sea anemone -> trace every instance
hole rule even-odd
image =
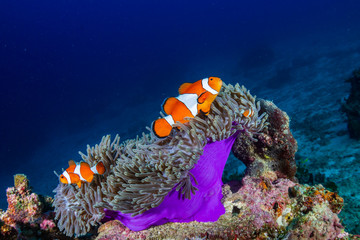
[[[221,176],[226,160],[238,133],[246,134],[249,139],[256,141],[256,134],[260,133],[267,125],[267,113],[259,115],[260,105],[250,93],[243,87],[224,84],[222,90],[212,105],[209,116],[199,115],[192,119],[186,124],[176,123],[175,127],[170,136],[164,139],[159,139],[151,132],[135,139],[128,140],[120,144],[118,135],[111,143],[110,136],[103,137],[99,145],[87,148],[87,155],[80,153],[84,161],[92,165],[102,160],[107,170],[104,175],[98,176],[90,183],[84,183],[81,188],[60,183],[56,190],[54,205],[59,228],[65,232],[68,236],[85,234],[90,231],[91,226],[99,224],[103,218],[108,219],[117,218],[131,229],[138,230],[145,229],[152,225],[159,225],[171,221],[178,222],[197,221],[216,221],[219,216],[224,213],[224,208],[221,204]],[[250,109],[255,113],[249,117],[244,117],[243,112]],[[180,205],[174,209],[173,205]]]

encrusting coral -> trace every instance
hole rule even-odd
[[[144,229],[152,225],[159,225],[169,221],[190,221],[200,219],[207,219],[216,220],[225,210],[220,202],[222,196],[220,180],[208,184],[213,184],[212,188],[217,197],[209,195],[208,199],[217,199],[211,205],[217,209],[216,213],[207,215],[204,211],[203,215],[196,214],[205,201],[196,202],[197,208],[192,206],[191,213],[183,219],[179,216],[184,213],[184,209],[168,209],[170,213],[160,205],[166,206],[169,201],[163,200],[177,190],[180,197],[175,199],[180,202],[186,202],[182,199],[190,199],[200,200],[196,196],[201,194],[202,189],[198,189],[198,177],[203,180],[206,176],[196,176],[190,171],[199,172],[195,167],[202,157],[206,161],[207,157],[212,155],[210,151],[206,154],[206,147],[212,144],[222,144],[229,150],[224,155],[218,170],[221,173],[236,136],[240,132],[245,133],[248,138],[255,140],[254,135],[262,131],[266,126],[266,113],[259,115],[260,105],[250,93],[243,87],[224,84],[222,90],[212,105],[210,114],[206,116],[196,116],[187,124],[176,123],[180,130],[173,130],[171,135],[164,139],[158,139],[151,132],[135,139],[128,140],[120,145],[118,135],[111,143],[110,136],[104,136],[100,144],[93,147],[88,146],[87,155],[80,153],[83,160],[94,166],[99,161],[103,162],[107,170],[104,175],[95,177],[91,183],[84,183],[81,189],[72,185],[65,185],[60,183],[54,191],[56,192],[54,204],[58,226],[62,230],[68,235],[82,235],[90,231],[92,226],[98,225],[104,217],[111,218],[119,218],[130,227],[134,228],[141,222],[139,230]],[[255,113],[250,117],[244,117],[242,112],[251,108]],[[149,210],[160,213],[155,219],[145,214]],[[212,149],[217,149],[216,145],[212,145]],[[173,220],[169,215],[174,214]]]

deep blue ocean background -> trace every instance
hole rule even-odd
[[[309,111],[291,115],[300,106],[307,104],[302,101],[289,102],[302,94],[308,100],[324,93],[311,87],[299,94],[292,94],[293,86],[315,79],[320,86],[333,86],[322,73],[334,70],[338,75],[334,82],[339,82],[360,63],[355,61],[360,53],[360,1],[356,0],[250,1],[124,1],[120,0],[100,1],[87,0],[71,1],[19,1],[1,0],[0,5],[0,147],[1,158],[0,177],[0,208],[6,209],[6,188],[13,185],[13,174],[24,173],[29,177],[33,189],[38,193],[51,195],[59,180],[53,172],[67,168],[68,159],[81,160],[78,151],[85,152],[87,144],[93,145],[100,142],[102,135],[119,133],[123,140],[140,135],[158,117],[162,101],[168,96],[177,96],[177,89],[183,82],[193,82],[208,76],[219,76],[227,83],[241,83],[259,97],[273,100],[294,119],[307,116]],[[314,71],[316,65],[316,79],[306,73]],[[296,69],[301,71],[303,78],[294,75]],[[277,100],[281,93],[286,101]],[[317,112],[317,105],[310,111]],[[303,140],[302,145],[312,144]]]

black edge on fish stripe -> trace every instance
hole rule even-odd
[[[204,94],[208,91],[204,91],[204,92],[199,95],[201,96],[198,96],[197,101],[198,104],[202,104],[205,102],[201,103],[199,101],[199,100],[203,94]]]
[[[161,106],[163,112],[166,113],[164,109],[164,107],[166,103],[170,98],[169,96],[168,98],[166,98],[163,102]]]

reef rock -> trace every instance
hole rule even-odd
[[[222,201],[226,211],[216,222],[169,223],[159,226],[152,227],[146,230],[136,232],[132,231],[116,220],[107,222],[99,228],[99,234],[96,240],[121,239],[260,239],[351,239],[349,235],[344,230],[337,215],[343,204],[343,200],[335,193],[329,192],[320,185],[312,187],[295,183],[288,179],[281,178],[274,180],[262,177],[258,178],[247,176],[240,182],[236,180],[222,186],[224,197]]]
[[[222,186],[223,197],[221,201],[225,209],[225,213],[215,222],[168,223],[158,226],[153,226],[146,230],[138,231],[132,231],[117,220],[107,222],[99,228],[99,234],[96,240],[119,239],[353,239],[357,236],[352,236],[345,232],[338,216],[343,206],[343,199],[336,193],[328,191],[322,185],[312,186],[298,184],[295,177],[296,170],[295,155],[297,148],[297,143],[290,130],[288,115],[270,101],[260,100],[261,112],[268,115],[268,127],[255,137],[257,141],[240,131],[232,148],[235,156],[241,160],[247,167],[246,175],[242,180],[232,181]]]
[[[260,105],[261,107],[260,114],[267,113],[268,117],[267,122],[270,124],[257,137],[258,141],[253,141],[249,139],[245,132],[240,133],[235,142],[232,148],[233,154],[247,166],[247,174],[251,176],[263,176],[271,174],[276,175],[276,177],[284,177],[294,180],[296,169],[295,154],[297,150],[297,143],[290,130],[290,121],[288,115],[277,107],[272,101],[260,100]]]
[[[351,86],[351,89],[350,94],[346,101],[342,106],[342,110],[346,113],[348,122],[348,129],[350,137],[356,139],[360,139],[360,68],[352,72],[352,76],[345,81],[350,82]]]
[[[15,239],[70,239],[62,234],[56,226],[54,219],[54,212],[49,211],[53,200],[51,197],[45,197],[32,192],[29,185],[29,181],[25,175],[21,174],[14,175],[14,187],[9,187],[6,192],[8,205],[8,209],[5,211],[0,210],[0,224],[1,228],[0,235],[0,239],[8,239],[6,240]]]

